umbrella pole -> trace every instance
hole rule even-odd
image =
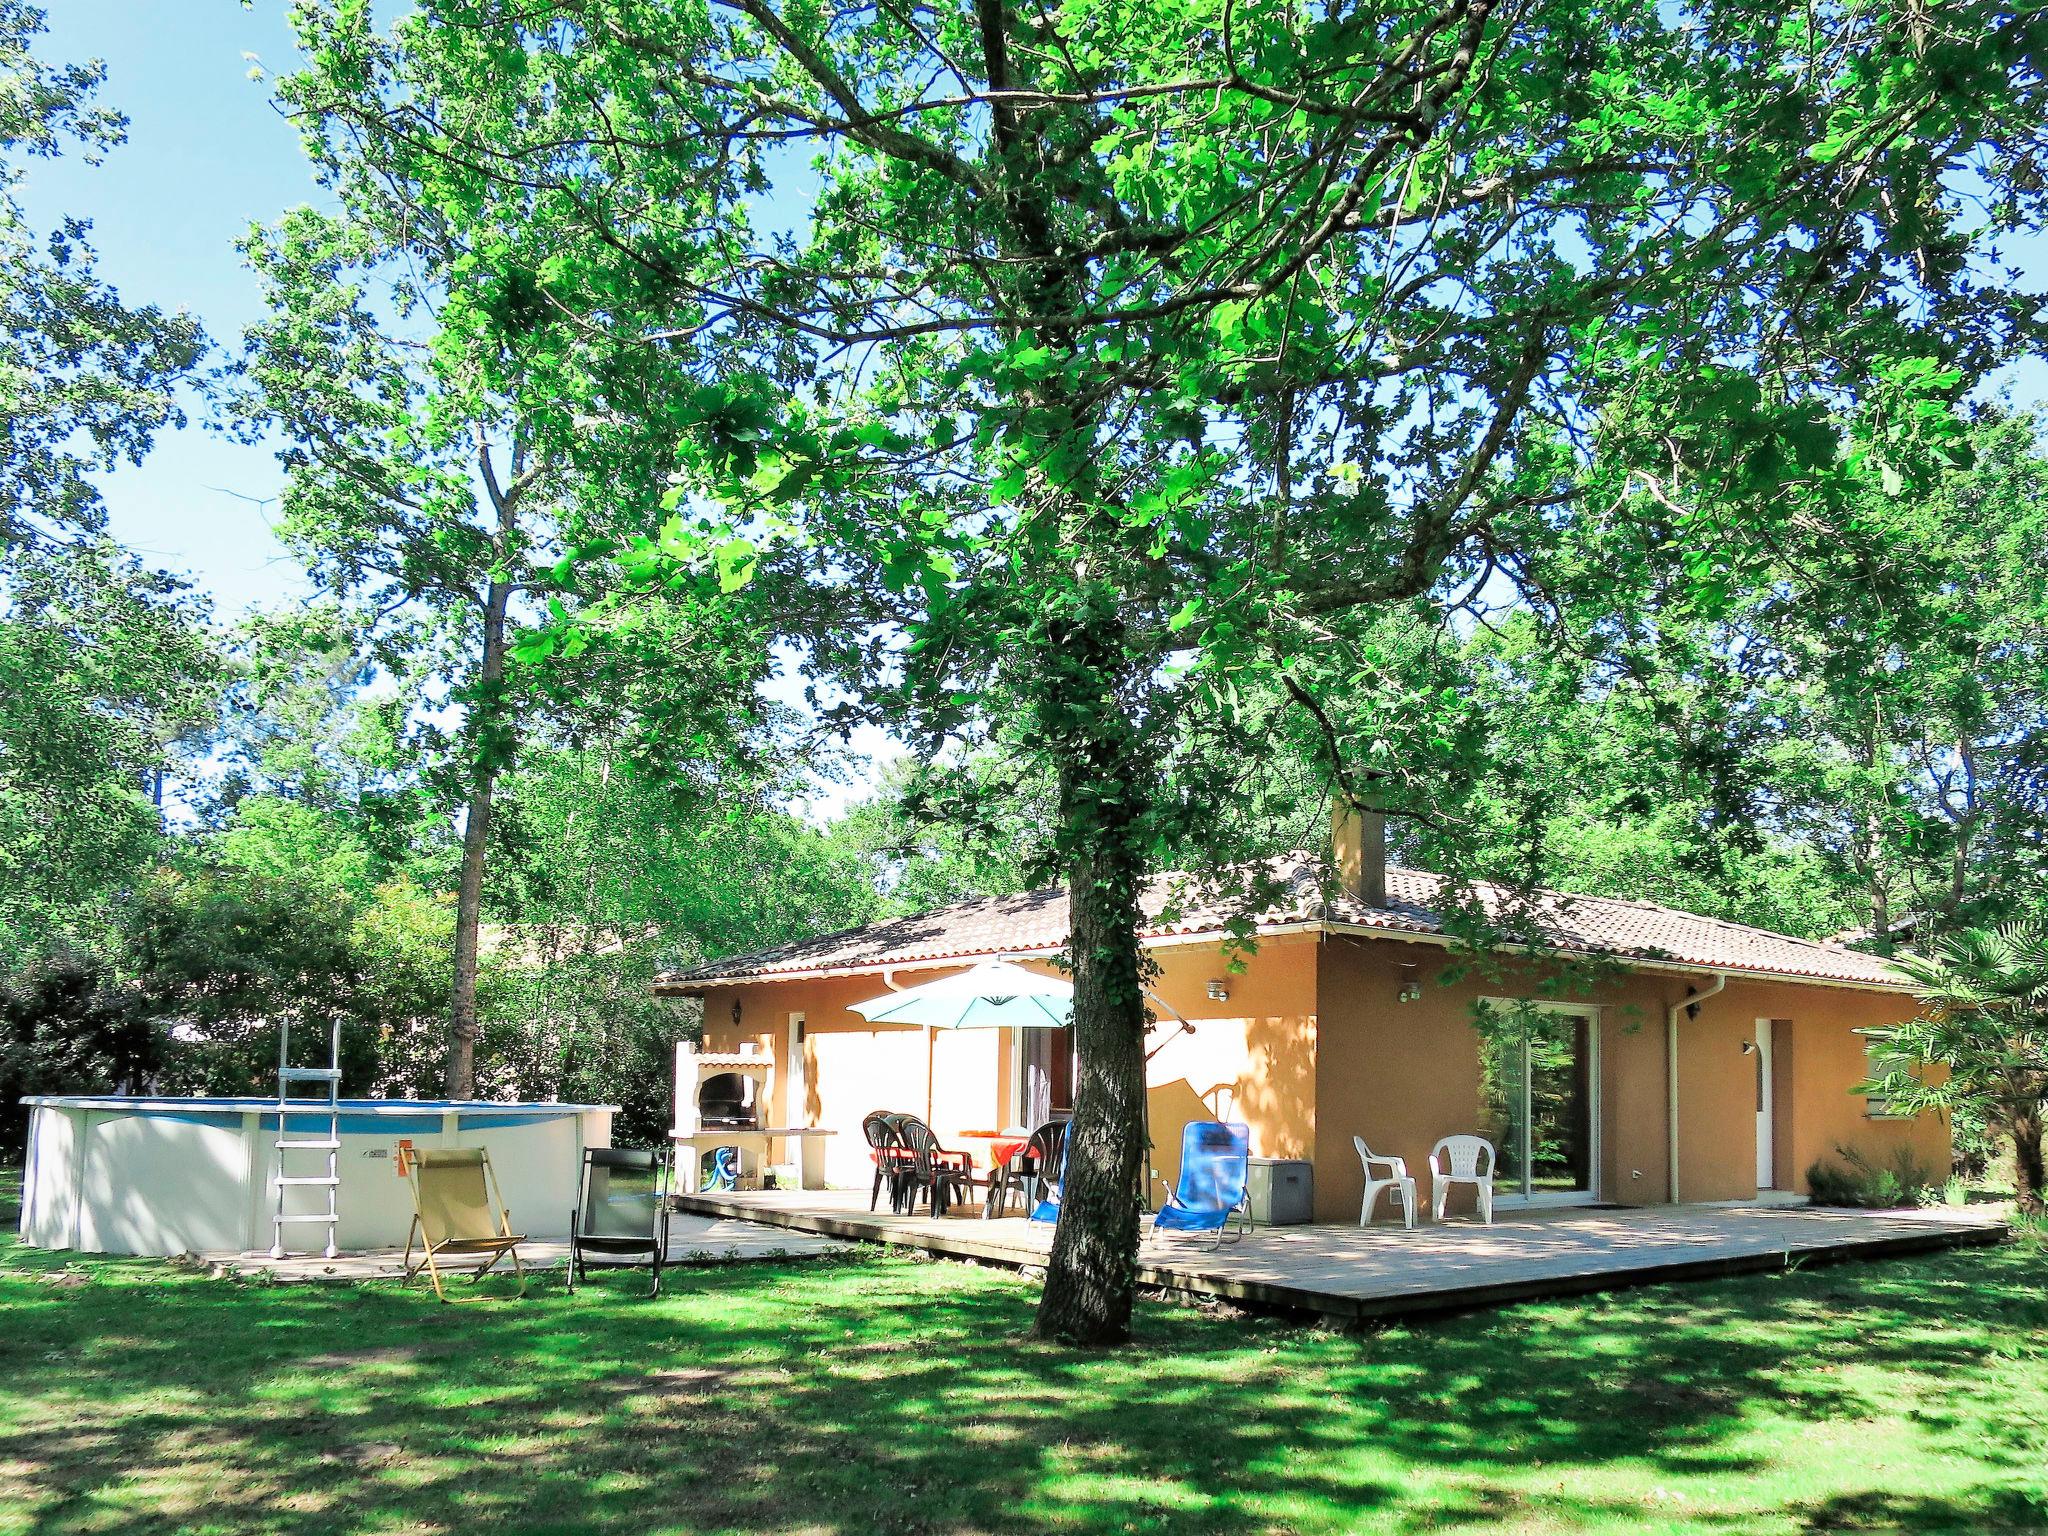
[[[927,1024],[927,1114],[925,1118],[928,1126],[931,1122],[934,1110],[935,1044],[936,1030]]]

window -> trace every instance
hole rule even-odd
[[[1874,1080],[1886,1072],[1885,1041],[1866,1035],[1864,1039],[1866,1080]],[[1881,1095],[1871,1094],[1865,1096],[1865,1115],[1873,1119],[1911,1119],[1911,1115],[1895,1108],[1889,1099]]]

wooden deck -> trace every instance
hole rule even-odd
[[[1886,1257],[2003,1240],[2006,1230],[1994,1210],[1940,1210],[1875,1213],[1794,1206],[1745,1204],[1639,1208],[1555,1209],[1501,1213],[1492,1227],[1459,1221],[1416,1228],[1317,1225],[1263,1228],[1216,1251],[1187,1238],[1147,1238],[1141,1252],[1141,1284],[1273,1309],[1363,1319],[1462,1310],[1518,1300],[1809,1264]],[[835,1237],[910,1247],[941,1255],[1028,1269],[1044,1264],[1052,1229],[1016,1217],[982,1220],[977,1212],[940,1218],[868,1211],[865,1191],[697,1193],[678,1197],[680,1209]]]

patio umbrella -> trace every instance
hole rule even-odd
[[[1073,993],[1072,983],[1001,960],[977,964],[968,971],[850,1005],[852,1010],[872,1022],[923,1026],[928,1030],[927,1119],[932,1115],[934,1036],[936,1030],[1007,1028],[1060,1028],[1072,1021]]]

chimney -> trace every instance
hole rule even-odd
[[[1341,887],[1348,894],[1368,906],[1384,908],[1387,904],[1385,831],[1384,812],[1362,808],[1340,797],[1333,804],[1332,841],[1335,864]]]

